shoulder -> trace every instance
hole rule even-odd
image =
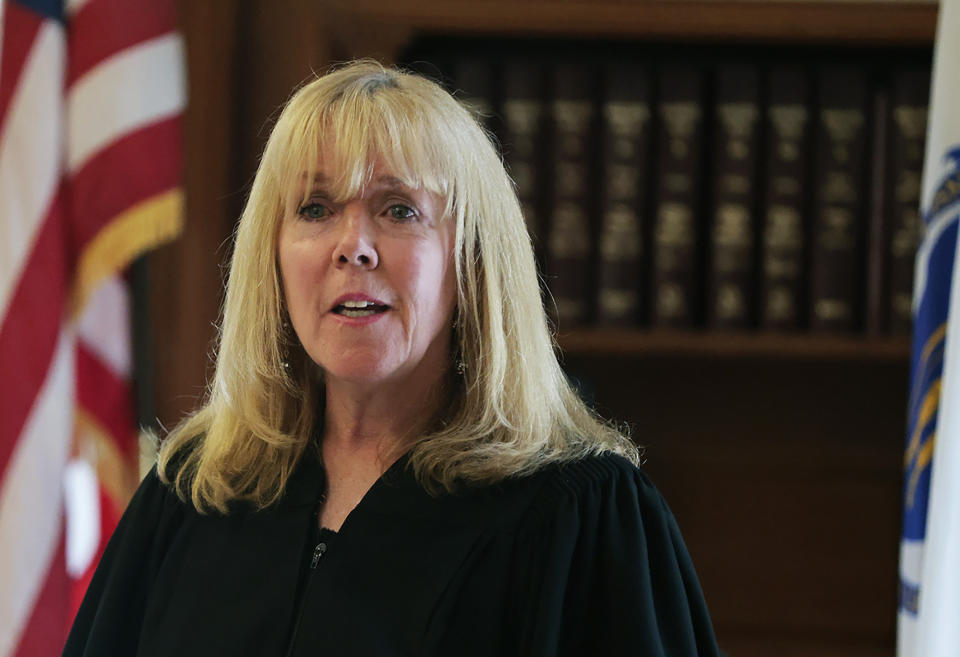
[[[554,533],[559,525],[571,532],[587,531],[599,521],[619,525],[674,522],[661,495],[649,478],[628,460],[616,454],[606,453],[545,465],[533,473],[507,481],[493,488],[495,495],[487,498],[493,511],[492,527],[497,531],[525,534]]]
[[[129,502],[118,526],[117,533],[133,528],[148,530],[151,525],[167,522],[171,516],[180,516],[186,508],[185,503],[180,500],[170,484],[162,480],[158,472],[157,465],[154,465],[141,481],[136,491]]]
[[[628,460],[616,454],[608,453],[550,465],[536,475],[540,482],[530,508],[531,515],[551,514],[566,509],[571,510],[582,507],[594,507],[616,504],[622,512],[665,512],[666,508],[661,495],[649,478]]]

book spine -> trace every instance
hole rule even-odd
[[[544,233],[545,216],[542,166],[548,159],[545,154],[547,114],[545,104],[544,73],[539,65],[526,59],[510,58],[504,64],[502,83],[503,154],[507,168],[516,185],[519,202],[539,259],[543,257],[541,240]]]
[[[653,258],[651,324],[657,327],[689,328],[695,324],[698,307],[698,255],[701,224],[698,210],[701,191],[701,170],[704,103],[702,73],[693,67],[674,66],[661,69],[659,76],[660,99],[657,105],[658,132],[657,136],[658,174],[653,233]]]
[[[592,240],[590,219],[594,209],[591,205],[591,145],[595,143],[593,132],[595,110],[593,88],[595,77],[586,65],[559,63],[554,70],[554,98],[552,104],[552,141],[554,149],[554,165],[550,222],[547,254],[548,274],[561,328],[566,329],[584,325],[590,320],[592,283]]]
[[[757,70],[751,67],[730,64],[719,69],[716,76],[716,110],[714,116],[714,181],[712,193],[710,239],[710,269],[708,275],[707,318],[709,327],[720,329],[745,329],[753,324],[755,291],[754,238],[756,230],[753,208],[753,195],[756,185],[756,166],[759,137],[759,83]]]
[[[889,134],[890,130],[890,104],[889,91],[884,84],[878,84],[872,91],[872,134],[869,188],[869,219],[866,248],[865,330],[866,336],[875,337],[885,333],[888,319],[887,312],[889,261],[887,245],[889,241],[889,195],[886,190],[890,182]]]
[[[820,106],[817,125],[817,152],[811,256],[811,287],[810,328],[815,331],[853,331],[859,327],[863,268],[862,238],[865,207],[863,189],[866,137],[865,105],[866,101],[866,77],[863,69],[831,67],[822,69],[819,74],[819,90]]]
[[[763,168],[767,176],[761,215],[762,251],[761,259],[760,328],[773,331],[795,331],[801,327],[805,253],[804,191],[809,187],[807,179],[811,125],[808,78],[802,69],[791,67],[779,67],[769,71],[767,105],[765,117],[766,141]]]
[[[650,84],[647,72],[636,63],[620,62],[606,65],[605,88],[602,107],[602,141],[601,224],[599,234],[600,261],[598,278],[597,323],[602,326],[635,326],[640,322],[643,245],[646,219],[644,210],[646,203],[643,183],[646,179],[650,125]]]
[[[891,226],[888,253],[890,266],[889,287],[889,332],[893,334],[908,334],[912,326],[912,293],[915,256],[922,230],[922,220],[919,213],[921,180],[928,111],[927,103],[930,85],[930,70],[920,68],[899,70],[894,73],[892,87],[892,121],[891,146],[892,184],[887,186],[891,196],[888,205],[891,211]]]

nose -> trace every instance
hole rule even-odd
[[[334,265],[339,266],[355,266],[373,270],[378,266],[379,259],[376,246],[375,229],[373,222],[363,207],[357,207],[353,204],[349,204],[345,207],[339,238],[333,253]]]

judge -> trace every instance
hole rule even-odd
[[[65,656],[196,656],[577,655],[716,656],[718,652],[703,597],[676,524],[661,496],[639,468],[636,446],[577,399],[558,364],[541,300],[534,256],[514,189],[494,146],[473,115],[440,87],[426,79],[367,61],[349,64],[305,85],[291,98],[272,131],[236,233],[213,381],[204,406],[165,438],[157,464],[136,493],[107,548],[70,634]]]

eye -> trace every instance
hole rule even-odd
[[[307,220],[311,221],[315,221],[327,218],[330,214],[330,210],[325,206],[316,202],[310,202],[299,208],[298,215]]]
[[[403,204],[393,204],[388,208],[387,213],[391,218],[399,222],[409,221],[415,219],[417,215],[416,211],[412,208]]]

